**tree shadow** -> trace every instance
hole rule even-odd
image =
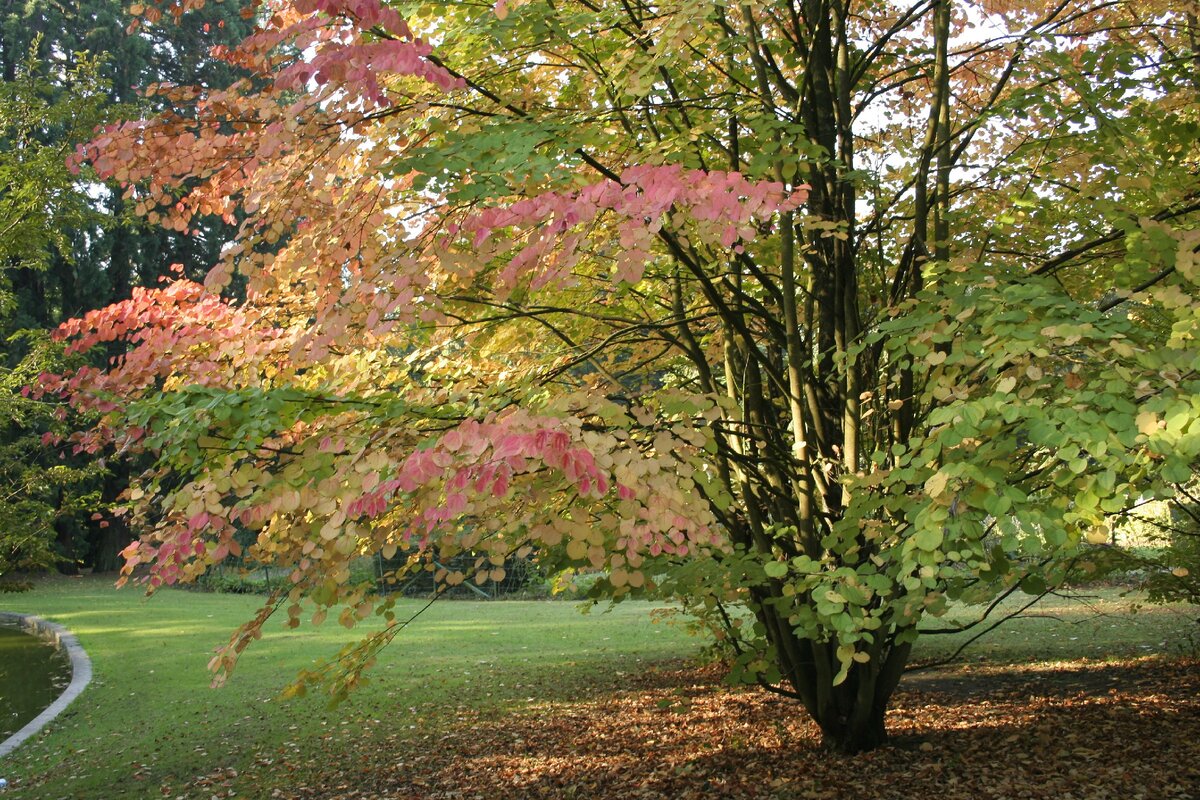
[[[1007,665],[962,665],[907,672],[901,683],[901,691],[919,691],[945,694],[960,698],[980,697],[1015,692],[1036,696],[1071,696],[1079,694],[1095,695],[1140,684],[1153,685],[1160,681],[1164,665],[1172,662],[1157,658],[1093,662],[1081,661]],[[1197,663],[1184,660],[1178,663]]]

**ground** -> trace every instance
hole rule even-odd
[[[1060,664],[1025,668],[976,667],[912,674],[898,691],[888,721],[893,743],[875,752],[854,758],[832,755],[819,749],[817,731],[789,701],[756,689],[721,688],[712,669],[684,667],[611,677],[608,684],[575,701],[536,705],[520,715],[491,716],[458,709],[453,722],[438,732],[412,739],[402,711],[380,709],[398,730],[388,743],[330,765],[316,782],[271,790],[272,798],[391,798],[407,800],[524,800],[528,798],[739,798],[746,800],[797,798],[1020,800],[1157,800],[1200,798],[1200,660],[1184,658]],[[269,787],[284,785],[273,776],[292,768],[285,751],[256,765]],[[230,776],[217,773],[191,785],[186,796],[225,796],[222,786]]]
[[[283,701],[278,693],[296,673],[362,635],[333,624],[292,630],[275,623],[246,654],[232,681],[212,691],[206,665],[214,647],[253,612],[262,598],[166,590],[147,601],[136,591],[113,591],[111,577],[41,580],[32,592],[5,598],[14,610],[45,616],[72,629],[92,657],[96,679],[56,722],[0,763],[0,774],[10,782],[0,800],[214,800],[358,800],[717,799],[976,800],[1200,800],[1200,643],[1194,606],[1150,606],[1128,589],[1100,587],[1074,598],[1051,597],[971,646],[956,667],[906,676],[889,718],[894,742],[882,750],[852,760],[821,752],[815,730],[794,703],[755,689],[722,687],[719,668],[694,666],[700,642],[678,625],[658,624],[661,608],[634,600],[581,617],[576,603],[529,601],[437,603],[381,654],[368,682],[335,708],[318,692]],[[933,663],[954,653],[974,631],[920,639],[913,657]],[[398,608],[412,614],[425,603],[405,599]],[[973,620],[969,607],[944,624]]]

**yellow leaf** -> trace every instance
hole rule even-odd
[[[1189,570],[1184,567],[1177,567],[1172,570],[1172,575],[1179,578],[1183,578],[1189,576]]]
[[[300,494],[294,490],[288,490],[280,495],[279,501],[280,503],[280,510],[286,512],[294,512],[300,507]]]
[[[1197,249],[1200,245],[1200,231],[1192,231],[1179,234],[1179,247],[1176,254],[1175,269],[1186,280],[1195,283],[1200,280],[1200,262],[1197,258]]]
[[[1116,339],[1110,341],[1110,348],[1118,355],[1125,357],[1130,357],[1134,355],[1135,351],[1133,347],[1128,343],[1122,340]]]
[[[996,388],[999,393],[1008,394],[1012,392],[1016,386],[1017,381],[1014,377],[1010,376],[1002,379],[997,383]]]
[[[925,482],[924,487],[927,494],[931,498],[941,496],[945,491],[950,476],[939,470]]]
[[[1138,428],[1141,433],[1148,435],[1155,433],[1159,427],[1159,420],[1157,415],[1152,412],[1143,412],[1137,415],[1136,422]]]

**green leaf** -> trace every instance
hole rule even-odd
[[[769,578],[781,578],[788,574],[789,568],[785,562],[775,561],[769,561],[764,566],[764,571]]]
[[[1027,575],[1021,581],[1019,585],[1021,590],[1027,594],[1032,595],[1040,595],[1046,592],[1048,588],[1048,584],[1044,577],[1037,575]]]
[[[915,546],[920,549],[926,551],[934,551],[941,545],[944,539],[944,531],[940,528],[934,528],[930,527],[919,530],[912,536],[912,540]]]

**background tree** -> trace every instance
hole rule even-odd
[[[228,85],[237,70],[209,56],[210,47],[237,42],[253,28],[233,5],[217,2],[190,13],[188,26],[140,26],[130,30],[125,4],[114,0],[81,0],[70,4],[41,2],[7,3],[0,15],[0,66],[6,82],[12,82],[19,65],[33,47],[46,79],[60,86],[81,58],[97,60],[97,76],[112,107],[130,106],[123,114],[134,115],[133,106],[154,107],[141,93],[147,85],[161,81],[179,84]],[[140,222],[125,210],[118,188],[110,185],[105,192],[94,186],[92,204],[111,224],[59,226],[59,234],[72,237],[65,258],[40,278],[30,275],[27,312],[47,327],[101,305],[127,298],[133,285],[154,285],[173,263],[182,263],[195,275],[201,275],[230,235],[211,220],[196,220],[194,235],[184,235]]]
[[[604,569],[600,590],[615,599],[652,591],[682,598],[736,654],[735,674],[801,701],[835,749],[860,752],[885,740],[884,713],[922,623],[957,602],[1053,587],[1088,562],[1087,539],[1107,517],[1187,480],[1199,449],[1196,95],[1193,20],[1165,3],[853,3],[813,0],[735,6],[707,2],[421,3],[397,11],[369,0],[271,3],[263,28],[227,56],[252,76],[223,91],[199,87],[154,90],[189,111],[111,127],[86,150],[97,171],[123,183],[138,212],[179,231],[207,213],[238,223],[238,237],[200,285],[183,281],[65,324],[73,348],[123,340],[131,349],[108,369],[43,381],[106,419],[77,444],[148,451],[157,460],[128,494],[130,515],[146,536],[127,552],[129,571],[150,562],[149,587],[193,579],[238,547],[238,530],[258,530],[252,558],[288,566],[291,580],[212,662],[222,676],[278,607],[297,625],[305,598],[349,625],[375,611],[389,624],[296,687],[323,678],[341,693],[404,624],[364,586],[348,585],[350,558],[411,548],[410,568],[428,568],[446,584],[494,576],[506,555],[535,547],[546,564]],[[436,568],[460,550],[481,553],[473,576]],[[215,294],[236,272],[249,282],[245,303],[226,303]]]
[[[57,564],[67,555],[88,514],[96,505],[97,470],[78,459],[64,462],[45,447],[44,433],[66,433],[69,424],[53,405],[29,397],[27,387],[41,371],[66,369],[61,346],[50,342],[47,330],[29,329],[51,319],[62,319],[64,310],[32,302],[33,287],[48,274],[70,266],[70,231],[98,225],[98,215],[65,163],[76,143],[83,141],[100,121],[104,96],[95,61],[82,60],[58,82],[52,82],[37,54],[36,42],[25,60],[0,87],[0,335],[5,344],[0,361],[0,486],[0,587],[13,587],[11,573],[41,569]]]
[[[252,26],[235,8],[218,3],[192,15],[194,25],[148,26],[130,30],[123,4],[106,0],[70,4],[35,2],[0,5],[0,186],[0,317],[4,402],[12,420],[0,433],[0,470],[5,472],[11,496],[22,498],[27,516],[15,515],[42,531],[51,517],[58,535],[53,550],[62,569],[84,564],[101,569],[116,569],[119,551],[132,537],[120,524],[96,524],[79,517],[79,501],[99,485],[110,501],[126,488],[130,467],[114,458],[107,473],[87,468],[87,481],[79,483],[86,465],[78,460],[64,461],[41,445],[41,436],[62,425],[48,416],[52,410],[13,393],[24,384],[16,378],[63,366],[37,335],[71,317],[129,296],[132,285],[155,284],[174,262],[201,276],[233,233],[218,220],[198,220],[187,234],[149,225],[126,211],[117,185],[106,186],[93,175],[73,176],[65,167],[66,158],[106,118],[118,113],[132,115],[134,106],[155,107],[139,91],[154,80],[226,86],[237,70],[208,56],[211,46],[238,41]],[[38,491],[28,481],[47,481],[58,475]]]

